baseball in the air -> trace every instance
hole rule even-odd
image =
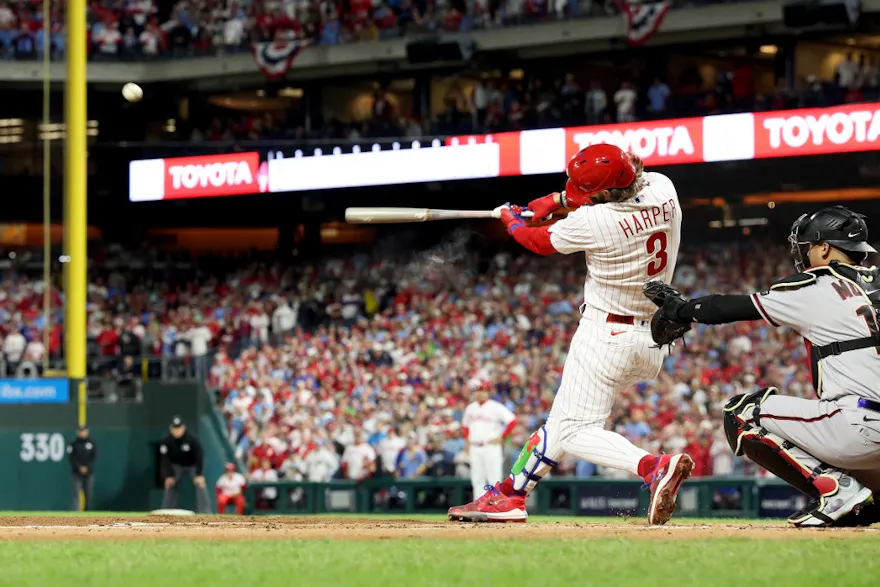
[[[124,85],[122,89],[122,94],[126,101],[134,103],[141,100],[143,96],[143,92],[142,88],[138,85],[134,83],[129,82]]]

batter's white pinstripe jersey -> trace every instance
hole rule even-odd
[[[656,306],[643,295],[643,285],[648,280],[660,280],[669,284],[672,280],[680,244],[681,214],[677,193],[670,179],[659,173],[644,173],[645,186],[636,198],[623,202],[581,207],[549,228],[551,243],[558,252],[565,254],[585,252],[588,271],[584,289],[586,305],[604,312],[646,319],[656,311]]]

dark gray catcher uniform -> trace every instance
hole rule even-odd
[[[666,303],[657,311],[674,320],[716,324],[761,318],[774,327],[789,326],[803,336],[810,358],[816,399],[786,396],[774,387],[732,398],[724,408],[724,428],[735,455],[746,456],[814,499],[808,506],[788,519],[797,526],[849,525],[862,510],[861,523],[874,521],[878,509],[872,504],[876,480],[880,480],[880,316],[880,271],[833,260],[826,265],[807,268],[812,248],[824,244],[860,264],[874,249],[867,243],[868,233],[863,217],[837,205],[797,219],[789,237],[798,273],[774,284],[769,290],[749,295],[714,295]]]

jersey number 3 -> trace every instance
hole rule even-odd
[[[648,255],[652,257],[647,269],[648,276],[656,276],[665,270],[668,264],[668,257],[667,248],[668,242],[666,232],[656,232],[647,240],[646,247]]]

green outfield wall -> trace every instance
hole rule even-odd
[[[194,383],[158,383],[144,382],[140,401],[121,403],[92,402],[87,405],[88,424],[98,450],[95,468],[93,509],[115,511],[147,511],[161,506],[162,492],[158,477],[158,443],[168,430],[168,425],[173,415],[182,415],[190,428],[200,436],[205,447],[207,480],[211,485],[222,472],[223,464],[231,455],[219,421],[213,411],[208,394]],[[71,472],[65,446],[77,434],[77,402],[61,404],[18,404],[0,405],[0,467],[5,481],[0,487],[0,510],[72,510]],[[194,495],[190,484],[183,484],[179,506],[191,510],[194,506]]]

